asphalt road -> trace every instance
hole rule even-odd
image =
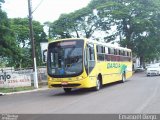
[[[90,114],[97,113],[105,114],[114,113],[160,113],[160,76],[146,77],[144,73],[137,73],[125,83],[116,83],[104,86],[100,91],[95,92],[87,89],[83,89],[75,90],[68,94],[66,94],[60,89],[53,89],[42,91],[28,93],[9,95],[4,96],[0,96],[0,113],[9,113],[20,114],[24,113],[31,114],[35,114],[50,113],[48,114],[58,113],[62,114],[67,113],[75,114],[76,113],[86,113],[84,114],[92,113]]]

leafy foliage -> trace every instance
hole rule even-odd
[[[76,38],[83,37],[90,38],[93,34],[95,31],[100,29],[100,26],[103,22],[101,20],[96,14],[93,10],[88,7],[87,8],[83,8],[72,13],[68,14],[62,14],[58,20],[54,22],[50,25],[51,31],[51,37],[56,39],[57,38],[63,38],[78,37]]]
[[[10,21],[11,27],[14,33],[15,39],[16,37],[17,44],[19,47],[21,51],[20,53],[21,53],[16,61],[17,61],[16,65],[18,65],[15,67],[32,67],[32,55],[31,42],[29,36],[29,28],[28,26],[29,22],[27,18],[13,18],[15,19],[10,19]],[[38,22],[37,21],[33,21],[33,25],[34,35],[36,50],[36,56],[38,65],[40,65],[42,64],[41,60],[40,43],[40,42],[44,42],[48,40],[46,40],[46,35],[43,30],[43,26]]]
[[[13,66],[18,68],[21,67],[32,67],[32,57],[31,42],[29,38],[29,23],[27,18],[20,18],[8,19],[7,17],[7,13],[6,13],[0,9],[0,57],[1,63],[0,61],[0,66]],[[40,46],[40,42],[47,42],[46,35],[44,31],[43,30],[43,25],[36,21],[33,21],[34,39],[35,39],[36,53],[37,61],[38,65],[42,65],[41,55]],[[0,0],[0,6],[1,8],[1,3],[4,3],[4,0]]]
[[[10,26],[9,21],[5,12],[3,12],[0,8],[0,19],[1,17],[0,22],[0,50],[1,48],[0,53],[0,57],[1,59],[7,57],[12,61],[16,58],[19,53],[18,52],[19,50],[16,44],[15,37],[14,39],[13,33]]]
[[[0,0],[0,9],[1,7],[1,3],[2,3],[6,2],[4,0]]]
[[[159,15],[160,5],[159,7],[160,2],[158,1],[144,0],[134,0],[130,1],[126,0],[93,0],[90,4],[91,7],[98,10],[98,15],[103,19],[110,20],[111,24],[116,26],[117,28],[117,33],[110,35],[112,36],[108,36],[105,38],[116,38],[116,36],[120,36],[120,44],[125,47],[131,48],[136,55],[141,58],[141,63],[142,65],[145,60],[149,60],[151,58],[155,58],[160,55],[159,54],[158,50],[159,48],[159,44],[156,44],[160,42],[159,37],[159,27],[158,23],[160,22],[159,19]]]

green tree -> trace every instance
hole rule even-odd
[[[9,18],[8,20],[7,13],[3,11],[2,12],[1,5],[3,2],[4,4],[4,0],[0,0],[0,61],[1,59],[0,66],[5,66],[9,63],[14,63],[15,59],[17,59],[18,55],[19,57],[19,51],[21,50],[19,50],[15,40],[14,34],[11,29],[11,27],[9,23]]]
[[[4,0],[0,0],[0,61],[1,59],[0,65],[6,66],[6,63],[8,66],[21,67],[31,67],[32,65],[32,59],[31,54],[32,56],[31,47],[31,42],[29,38],[29,23],[27,18],[20,18],[8,19],[7,17],[7,13],[1,10],[1,4],[4,3]],[[36,53],[37,61],[38,65],[42,65],[41,55],[40,48],[40,42],[42,42],[47,41],[45,32],[43,30],[43,25],[36,21],[33,21],[34,39],[35,39]]]
[[[0,0],[0,9],[1,7],[1,3],[2,3],[6,2],[4,0]]]
[[[71,36],[71,30],[70,32],[73,23],[72,20],[68,14],[62,14],[59,18],[59,19],[52,23],[51,22],[49,29],[50,27],[50,37],[55,39],[60,38],[70,38]]]
[[[158,47],[157,43],[159,43],[159,38],[158,40],[159,34],[159,25],[156,23],[159,23],[159,10],[160,5],[158,4],[160,3],[158,0],[154,1],[150,0],[131,0],[133,1],[125,0],[92,0],[92,1],[89,6],[93,8],[93,9],[97,9],[98,13],[98,14],[102,19],[106,19],[108,21],[117,28],[117,32],[115,34],[105,37],[109,40],[114,40],[108,38],[113,38],[115,39],[118,35],[120,38],[120,44],[125,47],[131,48],[137,55],[137,56],[141,58],[141,66],[145,60],[146,59],[151,55],[147,54],[151,54],[152,57],[154,52],[155,54],[156,57],[157,53],[155,53],[156,50],[157,52]],[[152,48],[148,46],[154,46],[153,49]],[[152,52],[148,52],[151,51],[152,49]]]
[[[83,37],[90,38],[93,34],[95,31],[100,29],[100,26],[103,22],[101,20],[93,10],[88,7],[86,7],[69,14],[62,14],[58,20],[54,22],[50,25],[51,31],[51,37],[54,38],[63,38],[78,37],[76,38]],[[107,25],[106,23],[105,25]]]
[[[14,61],[17,57],[19,54],[19,50],[15,40],[15,38],[11,29],[11,27],[9,23],[9,21],[7,17],[7,14],[3,11],[2,10],[1,8],[0,11],[0,58],[2,61],[3,59],[5,64],[9,62],[5,62],[8,61],[14,62]],[[0,63],[3,64],[3,61]]]
[[[11,28],[12,28],[14,35],[16,39],[16,41],[21,51],[19,56],[17,60],[16,67],[32,67],[32,55],[31,42],[29,36],[29,26],[28,28],[29,22],[27,18],[13,18],[15,19],[10,19]],[[33,21],[34,38],[35,39],[36,53],[37,63],[38,65],[42,65],[41,55],[40,46],[40,42],[48,41],[46,39],[46,35],[43,30],[43,25],[42,25],[38,22],[37,21]]]

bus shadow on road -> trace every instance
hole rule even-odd
[[[130,81],[131,80],[128,80],[123,83],[121,81],[117,81],[112,83],[110,83],[103,85],[102,89],[104,89],[116,86],[117,85],[124,84]]]
[[[67,93],[66,93],[62,90],[58,92],[51,91],[53,92],[51,93],[50,94],[51,97],[56,96],[76,96],[90,94],[97,92],[99,92],[92,89],[94,88],[83,88],[81,89],[73,89],[71,92]],[[117,85],[124,84],[130,81],[131,80],[128,80],[124,83],[120,82],[120,81],[107,84],[103,85],[103,86],[100,90],[100,91],[108,88],[113,87]]]
[[[62,91],[58,93],[54,93],[54,92],[50,95],[53,96],[71,96],[82,95],[89,94],[93,92],[93,90],[89,88],[82,88],[80,89],[73,89],[71,92],[67,93],[66,93]]]

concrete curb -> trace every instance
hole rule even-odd
[[[39,89],[29,90],[17,92],[5,93],[0,93],[0,96],[4,95],[8,95],[19,94],[27,93],[41,91],[50,89],[48,88],[37,88]]]
[[[0,96],[3,96],[4,94],[5,93],[0,93]]]

